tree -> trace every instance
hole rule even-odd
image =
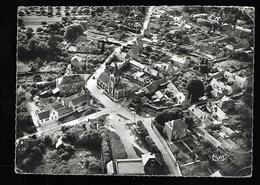
[[[62,24],[58,22],[54,22],[54,23],[49,24],[47,28],[47,32],[51,34],[55,34],[62,35],[64,34],[64,28],[63,24]]]
[[[26,60],[30,57],[28,57],[30,51],[28,49],[24,44],[18,43],[18,60],[22,60],[21,61]]]
[[[192,117],[191,116],[187,116],[186,118],[185,116],[185,122],[188,126],[188,129],[192,131],[195,125],[195,123]]]
[[[87,132],[84,132],[82,136],[81,136],[79,140],[79,144],[82,146],[93,148],[99,148],[99,147],[101,143],[101,136],[100,132],[99,132],[96,130],[92,129]]]
[[[213,97],[212,92],[213,89],[211,85],[209,84],[210,85],[206,85],[205,88],[205,94],[208,98],[212,98]]]
[[[243,94],[242,100],[248,107],[253,108],[253,88],[251,87],[247,87]]]
[[[70,42],[71,42],[75,41],[78,36],[83,34],[84,31],[82,26],[79,24],[74,24],[72,25],[71,25],[65,28],[65,31],[64,38]]]
[[[38,89],[36,88],[31,88],[30,93],[33,95],[31,96],[35,96],[38,92]]]
[[[90,13],[92,17],[95,17],[96,16],[96,12],[93,10],[92,9]]]
[[[28,42],[28,46],[32,51],[36,51],[40,42],[40,40],[36,37],[32,37]]]
[[[96,8],[96,12],[98,13],[102,13],[104,11],[104,7],[100,6]]]
[[[18,21],[18,26],[24,26],[24,24],[23,19],[19,17],[17,21]]]
[[[164,127],[159,124],[157,124],[159,123],[155,120],[152,121],[153,124],[161,135],[163,135],[163,133]]]
[[[195,103],[196,102],[200,100],[198,99],[204,95],[204,85],[202,81],[198,79],[192,79],[188,81],[187,87],[188,95],[188,99],[191,99],[191,103]]]
[[[36,30],[36,32],[40,32],[44,30],[43,29],[42,27],[38,27]]]
[[[51,35],[51,36],[48,41],[47,44],[50,48],[57,49],[58,45],[63,41],[63,37],[59,35]]]
[[[161,112],[157,113],[155,119],[160,125],[164,126],[164,123],[168,121],[179,119],[183,117],[183,113],[182,109],[178,108],[173,108],[169,110],[166,109]]]
[[[28,41],[30,39],[33,37],[34,33],[33,34],[34,30],[30,27],[28,27],[25,33]]]
[[[93,174],[98,174],[102,173],[102,165],[100,161],[100,160],[95,159],[95,160],[89,162],[88,167],[88,168],[91,172]]]
[[[25,16],[26,13],[24,12],[26,11],[20,10],[19,9],[18,15],[21,16]]]

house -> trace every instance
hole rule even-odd
[[[90,53],[96,53],[99,49],[99,43],[97,41],[93,40],[85,42],[78,42],[76,46],[76,50],[77,52]]]
[[[79,112],[80,112],[86,109],[86,107],[87,109],[90,102],[90,98],[89,94],[84,94],[70,100],[68,104],[68,107],[73,110]]]
[[[208,73],[208,75],[210,78],[221,79],[219,78],[223,77],[224,72],[222,71],[224,70],[218,67],[214,67],[211,71],[212,72]]]
[[[83,78],[81,76],[76,74],[77,75],[72,75],[64,76],[61,78],[56,79],[56,87],[60,89],[60,93],[63,95],[66,95],[76,93],[83,89],[85,85],[85,82]]]
[[[242,88],[246,87],[247,83],[247,78],[244,78],[239,76],[234,73],[231,73],[227,71],[224,72],[224,77],[228,79],[229,82],[232,82],[239,87]]]
[[[227,127],[223,125],[220,126],[220,127],[226,134],[230,136],[231,135],[235,133],[234,131]]]
[[[173,97],[176,97],[177,99],[177,103],[180,104],[185,100],[185,95],[181,92],[179,92],[179,91],[174,84],[170,81],[169,82],[167,85],[167,89],[168,91],[173,93]]]
[[[158,71],[148,66],[147,65],[144,69],[144,73],[145,72],[150,75],[154,77],[158,77],[159,73]]]
[[[197,105],[193,104],[195,105],[193,105],[187,109],[189,110],[189,111],[198,118],[198,119],[203,120],[207,118],[207,113],[206,113],[200,109]]]
[[[226,33],[231,34],[233,30],[233,26],[229,24],[225,23],[221,25],[220,28],[222,31],[222,32]]]
[[[174,65],[179,68],[187,68],[189,64],[188,60],[185,59],[187,58],[181,57],[179,56],[174,54],[173,56],[172,54],[171,60],[172,60]]]
[[[121,51],[116,51],[114,54],[115,59],[120,62],[124,62],[126,58],[127,53],[123,52],[120,50]]]
[[[140,71],[138,70],[143,71],[144,71],[146,67],[145,65],[138,62],[134,60],[130,60],[129,62],[131,67],[134,68],[134,69]]]
[[[163,173],[163,165],[161,156],[159,154],[155,154],[147,153],[146,154],[142,154],[141,156],[143,165],[144,165],[144,171],[146,175],[162,175]]]
[[[221,172],[220,174],[220,170],[217,170],[217,171],[211,174],[210,177],[222,177]]]
[[[59,116],[58,117],[58,112],[50,107],[48,106],[46,106],[44,110],[38,111],[36,111],[36,115],[38,116],[38,122],[39,124],[43,124],[49,121],[56,120],[58,120]]]
[[[183,119],[176,119],[178,120],[173,120],[165,123],[165,127],[164,129],[166,133],[167,137],[170,141],[180,139],[184,137],[185,135],[186,137],[188,126]]]
[[[241,34],[244,34],[248,36],[252,33],[252,30],[241,26],[236,25],[238,26],[235,26],[235,35],[239,37],[240,37]]]
[[[55,104],[51,105],[52,109],[56,111],[58,116],[58,119],[60,119],[72,113],[73,111],[73,110],[65,106],[60,103],[53,103]]]
[[[167,79],[166,78],[162,78],[160,79],[159,79],[155,81],[154,81],[143,88],[143,89],[146,93],[151,95],[152,94],[156,92],[162,83],[163,84],[167,82]]]
[[[202,52],[212,56],[215,58],[216,57],[220,57],[224,55],[224,53],[222,49],[218,48],[219,47],[212,45],[214,44],[203,44],[199,46],[199,50]]]
[[[216,119],[216,120],[221,122],[225,119],[229,119],[228,118],[225,113],[221,110],[221,108],[214,104],[213,104],[211,108],[212,110],[212,117]]]
[[[227,85],[223,82],[216,80],[218,79],[213,78],[210,83],[210,85],[211,85],[213,89],[212,94],[216,97],[218,97],[224,94],[225,95],[232,95],[233,91],[232,87],[231,87],[228,85]]]
[[[85,63],[84,59],[83,58],[78,56],[74,56],[73,58],[72,56],[71,63],[72,67],[76,67],[80,69],[82,69],[82,67]]]
[[[225,45],[225,48],[230,51],[234,52],[235,51],[242,51],[244,49],[244,45],[239,43],[237,44],[229,44]]]

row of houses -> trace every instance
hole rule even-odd
[[[83,91],[82,93],[78,93],[68,97],[59,99],[59,101],[52,104],[49,104],[44,107],[44,109],[35,111],[37,116],[38,116],[38,122],[39,124],[43,124],[49,121],[56,121],[74,112],[80,112],[87,109],[92,102],[91,103],[92,100],[89,94],[88,94]]]

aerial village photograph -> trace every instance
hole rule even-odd
[[[252,177],[253,169],[253,108],[255,11],[254,7],[238,6],[19,6],[17,11],[16,111],[15,172],[19,174],[71,175],[138,176],[226,177]]]

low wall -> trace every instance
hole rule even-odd
[[[152,122],[151,125],[151,126],[154,132],[162,144],[166,151],[168,151],[169,154],[172,160],[172,164],[174,165],[176,164],[178,172],[178,175],[179,173],[181,177],[182,175],[178,162],[177,164],[176,161],[177,163],[176,159],[172,153],[167,143],[163,137],[161,135],[153,124]]]

